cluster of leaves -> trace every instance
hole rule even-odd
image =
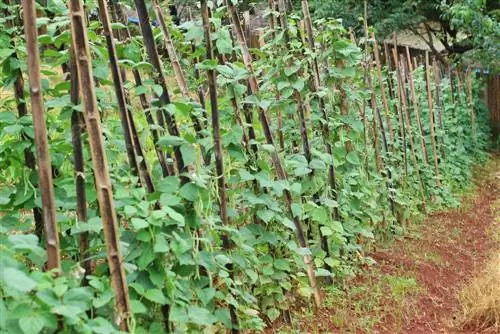
[[[99,21],[90,21],[88,31],[93,59],[93,73],[99,85],[96,90],[100,108],[117,213],[120,218],[121,241],[133,315],[131,327],[135,333],[164,333],[164,309],[169,308],[169,324],[179,332],[215,331],[232,326],[227,305],[237,308],[240,329],[263,330],[266,322],[274,320],[300,298],[307,301],[311,293],[302,256],[312,253],[318,277],[334,277],[337,282],[355,272],[360,264],[371,261],[363,254],[373,242],[403,233],[403,220],[419,215],[422,207],[415,171],[410,166],[405,177],[402,151],[410,154],[408,145],[400,140],[392,144],[394,149],[383,158],[392,173],[392,184],[388,185],[387,175],[377,172],[373,142],[373,110],[366,106],[371,94],[364,82],[363,52],[347,38],[347,32],[337,19],[317,22],[316,41],[325,47],[320,53],[305,42],[296,15],[289,18],[289,30],[269,30],[263,50],[254,50],[255,66],[262,92],[257,96],[247,94],[246,81],[250,75],[241,62],[222,8],[213,10],[214,44],[219,54],[234,60],[221,64],[207,59],[197,65],[198,70],[214,69],[218,72],[219,104],[231,226],[222,226],[217,205],[217,184],[212,165],[202,164],[201,147],[212,154],[213,143],[209,136],[197,136],[190,123],[190,113],[202,114],[200,105],[175,96],[175,102],[165,108],[179,119],[180,137],[163,135],[158,143],[169,154],[178,146],[186,164],[192,167],[184,184],[178,176],[162,177],[146,122],[137,102],[138,94],[160,95],[163,89],[147,78],[141,86],[126,82],[140,138],[155,180],[156,192],[148,194],[128,168],[122,132],[111,92],[106,45]],[[31,209],[41,206],[36,172],[24,167],[24,149],[34,151],[32,122],[29,117],[16,118],[17,100],[9,94],[0,101],[0,158],[4,165],[0,171],[0,224],[0,257],[3,274],[0,278],[0,329],[8,333],[70,332],[75,333],[116,333],[113,302],[101,223],[91,171],[89,148],[84,144],[88,221],[77,221],[70,124],[71,111],[83,108],[70,102],[69,83],[62,76],[60,66],[68,61],[70,38],[65,2],[53,0],[44,9],[48,18],[40,18],[43,71],[43,85],[61,241],[62,273],[58,278],[40,271],[45,261],[43,243],[32,232]],[[474,96],[476,124],[472,131],[470,106],[464,90],[451,93],[449,81],[442,81],[442,126],[436,134],[445,151],[439,165],[443,187],[438,188],[432,169],[423,170],[427,198],[434,199],[430,210],[457,204],[454,194],[468,185],[472,167],[488,145],[486,115],[478,96]],[[17,76],[26,71],[26,56],[21,27],[0,29],[3,92],[10,92]],[[205,81],[195,78],[193,60],[204,54],[203,29],[197,20],[172,33],[193,91]],[[123,67],[150,76],[152,67],[146,60],[141,36],[134,36],[130,41],[116,43]],[[243,129],[235,119],[234,100],[241,111],[263,108],[271,120],[273,134],[283,133],[284,147],[268,145],[258,120],[246,120]],[[284,190],[289,190],[293,198],[292,214],[305,222],[309,248],[301,248],[295,239],[292,218],[285,209]],[[301,101],[310,101],[307,123],[311,152],[310,160],[303,151],[296,111]],[[86,231],[90,236],[89,258],[92,262],[92,274],[83,277],[79,265],[79,236]],[[313,59],[324,65],[322,90],[312,93],[310,86]],[[277,181],[269,153],[278,150],[289,179]],[[426,105],[426,90],[422,68],[415,73],[420,105]],[[431,152],[429,110],[421,108],[427,147]],[[0,23],[16,18],[18,6],[0,5],[8,14]],[[328,167],[334,165],[337,177],[336,190],[328,186]],[[342,113],[339,87],[347,91],[348,114]],[[221,235],[227,234],[233,246],[229,251],[222,248]],[[246,147],[241,139],[251,126],[255,134]],[[322,137],[320,127],[326,123],[330,129],[330,138]],[[320,234],[328,239],[329,253],[322,248]],[[319,98],[325,99],[326,120],[320,111]],[[332,155],[325,153],[324,139],[333,145]],[[384,78],[394,80],[394,72],[384,71]],[[391,117],[397,133],[398,116],[395,112]],[[390,101],[392,111],[399,104],[396,98]],[[395,213],[390,208],[389,199],[396,201]],[[154,102],[149,112],[161,109]],[[165,71],[173,71],[166,60]],[[343,68],[330,65],[342,62]],[[338,209],[339,219],[331,214]],[[285,32],[291,41],[286,45]]]

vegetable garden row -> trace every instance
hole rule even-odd
[[[307,0],[288,14],[283,0],[269,0],[269,22],[258,49],[249,44],[235,1],[201,1],[191,20],[180,27],[170,24],[159,1],[136,0],[127,4],[138,10],[139,26],[125,26],[124,4],[113,1],[54,0],[1,3],[0,57],[4,94],[0,102],[0,193],[1,225],[0,330],[9,333],[112,333],[122,331],[142,333],[262,330],[279,317],[291,323],[295,304],[321,307],[323,293],[371,262],[366,254],[374,245],[403,235],[407,224],[430,212],[458,204],[456,194],[467,187],[474,164],[485,160],[488,143],[488,116],[479,96],[480,85],[469,69],[445,67],[429,56],[414,57],[395,43],[378,44],[374,31],[366,27],[364,36],[353,36],[336,20],[311,21]],[[151,27],[152,15],[160,25]]]

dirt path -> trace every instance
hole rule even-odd
[[[420,293],[406,298],[402,322],[390,315],[385,316],[380,325],[376,326],[376,331],[382,333],[462,333],[456,327],[455,317],[459,308],[458,293],[472,277],[474,273],[480,272],[493,251],[498,250],[498,242],[492,235],[498,233],[498,201],[500,197],[500,161],[497,157],[488,170],[478,170],[476,181],[477,189],[474,195],[465,197],[460,208],[432,215],[427,218],[422,226],[417,226],[421,238],[399,242],[387,252],[377,252],[372,256],[380,264],[384,273],[395,273],[410,272],[414,274]]]
[[[412,225],[407,237],[369,255],[378,262],[353,280],[346,283],[344,290],[333,290],[326,293],[325,308],[321,309],[315,315],[299,309],[295,310],[295,329],[278,326],[269,331],[276,333],[410,333],[476,333],[476,331],[463,331],[456,327],[459,308],[458,293],[471,279],[473,275],[479,273],[485,266],[488,259],[493,252],[500,249],[500,156],[496,155],[488,165],[475,171],[475,190],[463,198],[460,208],[430,215],[422,223]]]

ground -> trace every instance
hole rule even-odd
[[[295,312],[294,318],[295,328],[291,329],[278,324],[269,331],[277,333],[302,332],[313,333],[472,333],[479,333],[477,329],[465,328],[459,324],[462,317],[459,294],[475,276],[480,275],[487,263],[500,249],[500,156],[495,155],[490,163],[475,170],[475,188],[468,194],[464,195],[459,208],[436,213],[428,216],[422,223],[412,224],[405,238],[374,252],[370,255],[377,263],[346,284],[346,288],[335,293],[330,291],[325,293],[325,307],[314,314],[302,314]],[[489,333],[497,332],[497,327],[485,331]]]

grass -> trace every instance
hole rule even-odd
[[[472,280],[461,292],[459,297],[462,309],[462,314],[459,320],[461,329],[470,330],[481,331],[488,330],[494,332],[500,331],[500,254],[496,254],[483,272]]]
[[[462,329],[469,330],[481,331],[500,332],[500,247],[481,274],[479,274],[468,284],[461,290],[459,297],[461,308],[461,313],[459,317],[459,325]],[[490,238],[500,245],[500,200],[496,200],[491,206],[496,218],[494,222],[487,232]],[[500,173],[497,173],[496,179],[500,181]]]

